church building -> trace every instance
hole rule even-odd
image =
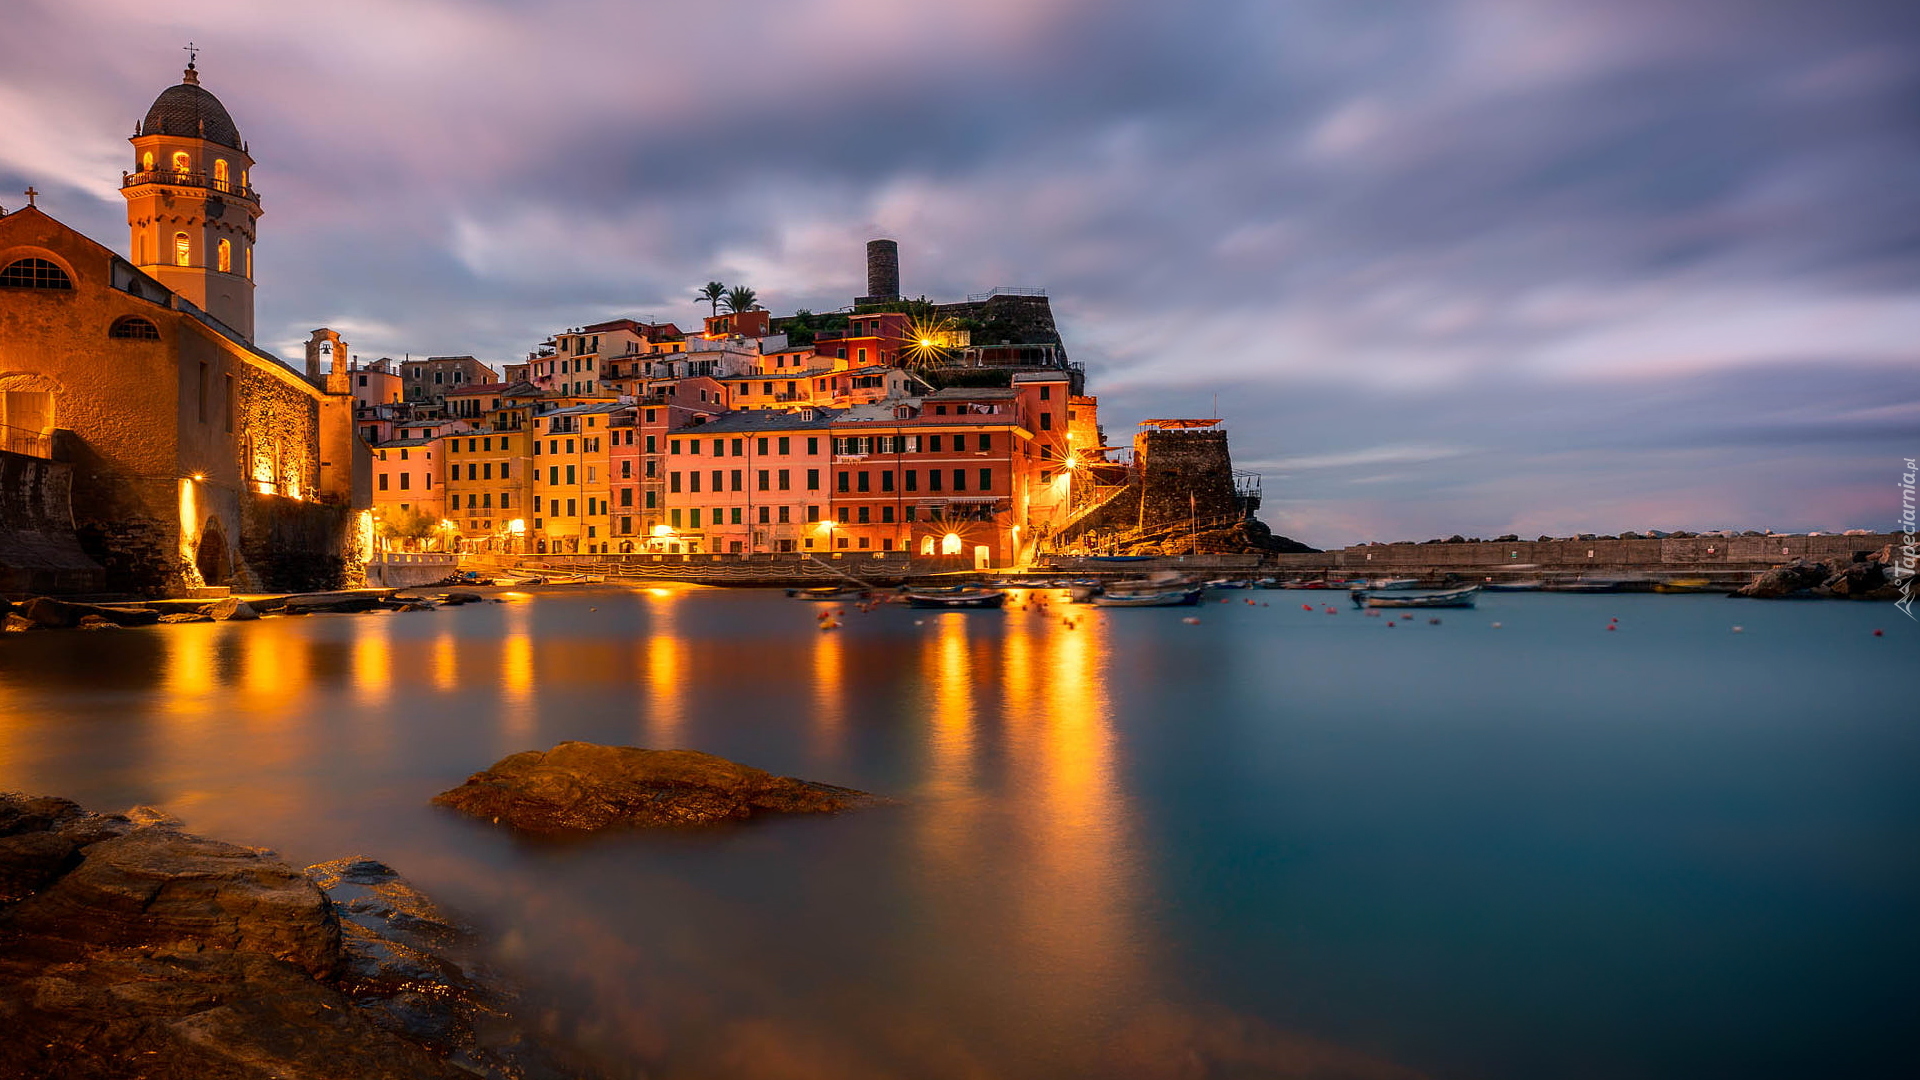
[[[132,135],[132,169],[122,175],[131,241],[126,258],[69,227],[35,204],[0,211],[0,594],[58,591],[190,595],[200,592],[319,589],[359,583],[370,522],[370,456],[354,432],[348,357],[336,333],[316,331],[302,371],[254,344],[254,248],[262,209],[249,148],[225,107],[189,64],[182,82],[161,92]]]

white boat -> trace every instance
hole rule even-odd
[[[1473,607],[1475,594],[1481,589],[1476,585],[1436,592],[1411,593],[1389,596],[1378,596],[1365,591],[1356,591],[1352,595],[1355,605],[1376,608],[1416,608]]]
[[[1368,582],[1360,587],[1368,591],[1397,590],[1413,589],[1418,588],[1420,581],[1416,578],[1388,578]]]
[[[1093,596],[1090,603],[1103,607],[1146,607],[1191,606],[1198,604],[1206,588],[1202,586],[1154,592],[1108,592]]]

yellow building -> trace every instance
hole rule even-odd
[[[605,402],[572,406],[534,417],[532,512],[531,540],[535,553],[605,553],[610,551],[609,500],[612,486],[611,437],[614,416],[632,407]]]
[[[510,552],[524,551],[536,491],[533,435],[528,431],[495,431],[488,429],[449,435],[440,440],[443,446],[446,517],[458,531],[465,549]]]

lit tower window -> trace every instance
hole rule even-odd
[[[175,265],[185,267],[191,265],[191,251],[190,240],[187,234],[183,232],[175,233],[174,242],[174,259]]]
[[[218,269],[222,272],[232,272],[232,252],[231,241],[222,238],[218,243],[217,249]]]
[[[229,178],[229,165],[225,159],[216,159],[214,174],[215,184],[218,190],[226,191],[230,189]]]
[[[185,151],[177,151],[172,154],[172,167],[174,172],[183,174],[189,172],[190,158]]]

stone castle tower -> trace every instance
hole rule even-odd
[[[131,262],[173,291],[180,294],[248,341],[254,337],[253,253],[260,202],[250,183],[251,157],[223,103],[199,85],[198,72],[190,62],[180,83],[161,92],[130,139],[135,149],[135,170],[122,178],[131,238]]]

